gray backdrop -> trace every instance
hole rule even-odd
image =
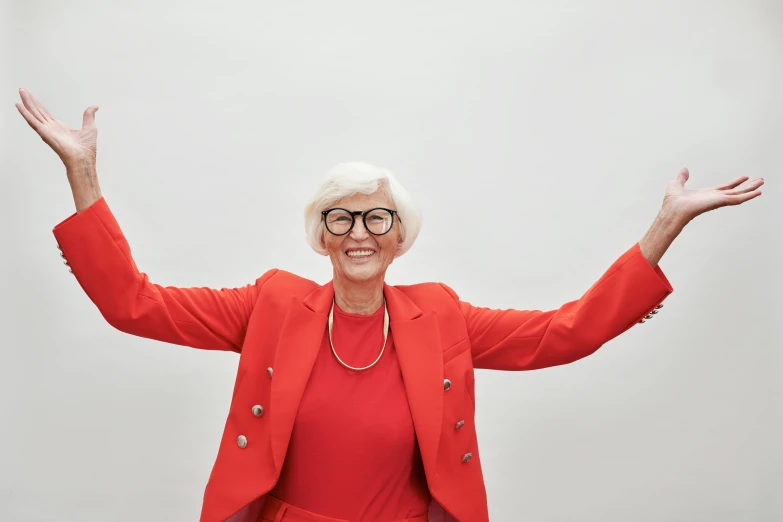
[[[611,341],[591,357],[567,366],[525,373],[477,371],[477,422],[492,521],[770,521],[783,519],[781,340],[781,145],[783,141],[783,6],[775,0],[625,2],[620,0],[536,2],[319,2],[229,3],[218,9],[206,2],[71,2],[6,0],[0,11],[2,67],[2,271],[0,393],[0,521],[196,520],[229,405],[238,356],[165,344],[120,333],[105,323],[58,255],[51,228],[75,211],[63,166],[15,110],[19,87],[26,87],[59,118],[78,127],[85,107],[98,103],[98,171],[104,195],[126,233],[138,265],[156,283],[179,286],[241,286],[275,266],[324,283],[331,278],[330,262],[310,251],[304,240],[302,207],[324,172],[338,161],[363,160],[392,169],[421,205],[426,223],[417,244],[387,274],[393,285],[433,280],[450,284],[465,300],[483,306],[550,309],[581,296],[611,263],[644,235],[680,166],[691,168],[690,188],[714,186],[739,175],[765,176],[763,195],[740,207],[720,209],[692,221],[660,263],[675,289],[658,316]]]

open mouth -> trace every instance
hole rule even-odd
[[[375,251],[371,249],[352,249],[345,252],[348,257],[354,260],[360,260],[367,259],[375,255]]]

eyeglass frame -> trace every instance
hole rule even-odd
[[[342,236],[350,233],[354,226],[356,221],[355,217],[361,215],[363,224],[365,229],[369,233],[376,236],[384,235],[388,233],[392,230],[395,220],[395,215],[399,215],[397,211],[383,207],[377,207],[364,211],[352,211],[339,207],[335,207],[321,212],[326,230],[331,234],[337,236]],[[336,234],[330,230],[326,222],[327,214],[335,210],[341,210],[346,212],[352,217],[352,224],[344,234]],[[373,232],[367,227],[366,220],[366,215],[376,210],[384,210],[390,213],[392,220],[388,230],[385,232],[378,234]]]

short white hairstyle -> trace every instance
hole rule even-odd
[[[389,170],[361,162],[345,162],[337,165],[328,171],[323,181],[304,209],[306,239],[313,250],[322,255],[329,255],[322,242],[325,230],[321,211],[331,208],[339,201],[357,194],[372,194],[379,190],[383,191],[392,202],[397,212],[395,221],[399,227],[401,241],[394,256],[398,257],[409,250],[420,232],[422,221],[421,214],[407,191]]]

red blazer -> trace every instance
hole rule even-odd
[[[275,268],[242,288],[224,289],[164,287],[150,282],[146,274],[139,271],[120,227],[103,198],[80,213],[72,215],[53,228],[62,255],[76,279],[110,325],[126,333],[194,348],[228,350],[241,353],[233,396],[217,458],[205,490],[201,522],[254,521],[267,492],[276,484],[284,461],[297,410],[326,327],[327,317],[334,293],[331,281],[324,286]],[[635,244],[618,258],[582,297],[555,310],[495,310],[464,303],[446,284],[428,283],[406,286],[384,286],[391,326],[432,501],[430,520],[488,521],[488,509],[474,422],[474,369],[528,370],[570,363],[591,354],[610,340],[652,315],[673,289],[659,267],[651,267]]]

